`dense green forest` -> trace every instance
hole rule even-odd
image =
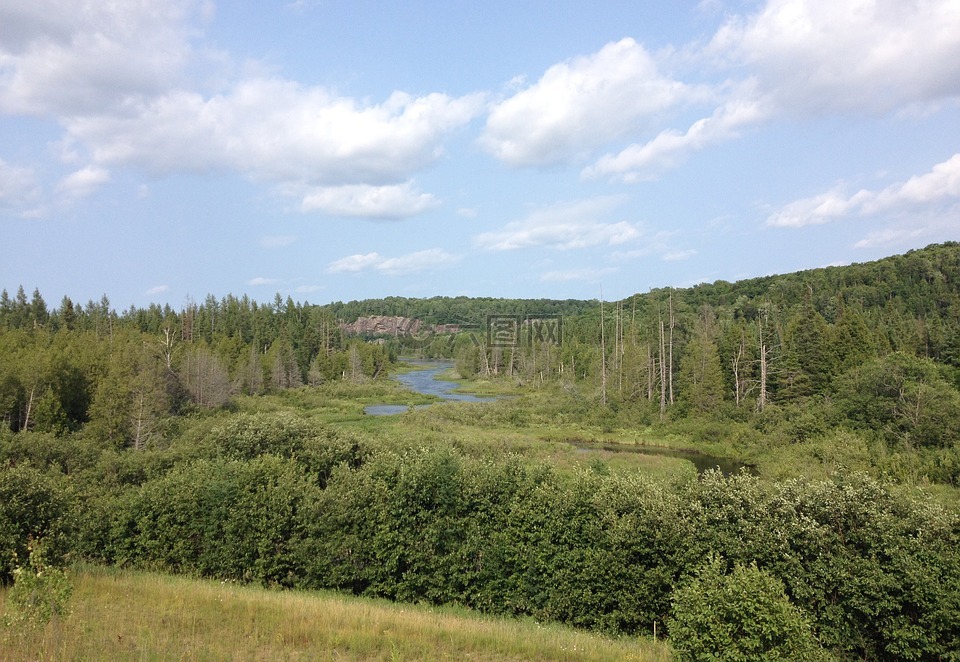
[[[869,263],[681,289],[659,289],[614,302],[438,298],[418,300],[395,298],[318,306],[277,297],[270,305],[231,296],[116,313],[107,297],[81,305],[66,297],[50,308],[39,291],[0,295],[0,580],[8,582],[39,540],[54,561],[89,561],[298,588],[329,588],[404,601],[459,604],[491,613],[526,616],[615,633],[650,634],[656,624],[673,634],[677,653],[696,659],[696,633],[744,626],[737,641],[790,657],[954,659],[960,647],[960,332],[960,245],[952,242]],[[650,440],[721,452],[755,465],[755,471],[732,476],[676,470],[650,474],[599,461],[560,466],[543,461],[530,450],[577,435]],[[388,376],[401,355],[448,356],[467,383],[515,396],[488,404],[447,404],[379,421],[363,415],[363,403],[407,397]],[[384,338],[346,337],[339,324],[366,315],[396,315],[463,327],[458,334]],[[515,343],[492,343],[489,316],[512,316],[520,321]],[[771,631],[792,633],[784,639],[748,627],[760,614],[779,614]],[[524,320],[562,319],[562,335],[543,336]]]

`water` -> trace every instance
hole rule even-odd
[[[470,394],[456,392],[460,384],[439,378],[440,374],[452,368],[454,364],[450,361],[436,360],[432,361],[410,360],[411,364],[421,366],[420,369],[401,374],[395,377],[399,381],[405,386],[421,394],[432,395],[451,401],[474,402],[490,402],[497,398],[481,397]],[[365,407],[364,412],[369,415],[393,415],[403,413],[410,409],[405,405],[384,405],[372,405]],[[416,409],[425,408],[431,405],[417,405]]]
[[[652,446],[645,446],[589,442],[577,440],[570,440],[569,443],[579,451],[584,453],[605,451],[611,453],[632,453],[646,455],[662,456],[686,460],[690,462],[695,466],[698,473],[702,473],[714,469],[719,469],[723,475],[730,475],[736,473],[745,468],[750,472],[754,473],[753,468],[745,463],[727,458],[712,456],[693,451]]]

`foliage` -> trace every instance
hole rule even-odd
[[[811,632],[810,624],[786,596],[782,583],[753,564],[747,566],[737,565],[727,575],[724,562],[714,559],[674,593],[670,625],[670,642],[681,660],[811,660],[819,657],[817,643]]]
[[[317,479],[319,485],[324,486],[334,468],[341,464],[356,468],[364,461],[367,452],[363,445],[350,435],[294,414],[278,412],[259,414],[241,414],[231,418],[225,423],[212,429],[204,442],[213,444],[215,455],[234,460],[251,460],[266,454],[296,460],[301,467]]]
[[[59,481],[27,465],[19,465],[14,467],[0,469],[0,583],[5,583],[13,579],[13,572],[29,555],[30,541],[43,539],[45,543],[44,556],[54,564],[61,565],[69,547],[72,525],[70,518],[70,500]]]
[[[7,605],[4,620],[5,626],[14,630],[21,630],[43,626],[53,618],[64,618],[70,614],[68,605],[73,589],[72,583],[62,568],[49,565],[44,557],[44,545],[41,539],[31,541],[29,558],[27,567],[18,566],[13,572],[14,583],[7,595]]]

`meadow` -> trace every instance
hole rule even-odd
[[[83,565],[71,571],[74,589],[69,616],[26,632],[0,628],[0,658],[11,662],[33,660],[483,660],[627,660],[651,662],[672,659],[668,645],[638,638],[613,638],[527,619],[496,619],[453,607],[426,607],[313,591],[280,591],[233,583]],[[0,589],[0,606],[7,591]]]

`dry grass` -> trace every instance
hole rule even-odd
[[[487,618],[462,610],[424,608],[339,596],[326,593],[282,592],[148,573],[87,568],[73,574],[74,589],[70,616],[37,632],[2,632],[0,659],[15,660],[547,660],[671,660],[668,646],[647,640],[607,638],[566,628],[523,621]]]

